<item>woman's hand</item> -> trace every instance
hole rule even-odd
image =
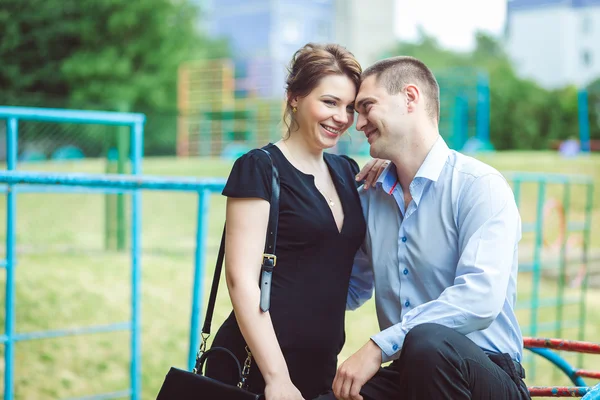
[[[265,400],[304,400],[300,392],[293,384],[289,378],[285,379],[275,380],[268,383],[265,388]]]
[[[375,187],[376,182],[379,177],[385,168],[389,165],[390,161],[375,158],[368,161],[358,174],[356,176],[356,181],[365,180],[364,186],[365,190],[371,187]]]

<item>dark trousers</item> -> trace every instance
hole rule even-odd
[[[361,394],[365,400],[403,400],[414,399],[425,400],[429,399],[442,400],[484,399],[489,400],[516,400],[531,399],[524,381],[525,371],[506,354],[498,354],[488,355],[468,338],[452,329],[436,324],[423,324],[412,329],[406,336],[400,358],[388,366],[383,368],[362,387]],[[320,400],[335,399],[333,392],[316,398]]]

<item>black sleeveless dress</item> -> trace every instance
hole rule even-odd
[[[337,228],[330,206],[314,185],[313,176],[302,173],[289,162],[277,146],[270,144],[263,148],[268,150],[280,173],[280,210],[276,251],[277,261],[272,280],[270,316],[293,383],[307,400],[331,389],[337,366],[337,357],[345,342],[344,324],[345,307],[354,256],[364,239],[366,227],[354,177],[359,169],[355,161],[347,157],[325,153],[324,156],[344,210],[344,222],[340,233]],[[237,198],[261,198],[269,201],[271,193],[271,168],[267,155],[259,150],[253,150],[236,160],[223,192],[225,196]],[[236,355],[242,365],[246,357],[245,342],[232,311],[215,336],[213,346],[226,347]],[[232,363],[216,357],[206,362],[206,375],[225,382],[237,383]],[[265,384],[258,366],[253,362],[249,378],[249,389],[255,393],[263,393]]]

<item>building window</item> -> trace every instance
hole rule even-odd
[[[584,50],[582,53],[582,61],[584,66],[588,67],[592,65],[593,59],[592,61],[592,56],[589,50]]]

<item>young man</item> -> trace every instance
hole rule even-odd
[[[517,251],[521,233],[521,221],[511,188],[501,174],[490,166],[449,149],[439,133],[438,125],[440,112],[439,88],[433,73],[419,60],[409,57],[395,57],[378,62],[364,71],[362,83],[355,102],[358,113],[357,129],[364,132],[370,145],[370,156],[392,162],[383,172],[372,189],[362,187],[361,198],[367,224],[367,235],[362,251],[356,258],[355,273],[348,299],[348,309],[354,309],[370,298],[374,286],[380,332],[373,335],[364,346],[339,367],[333,386],[336,399],[453,399],[529,399],[529,394],[523,380],[525,374],[520,364],[523,349],[521,332],[514,311],[518,266]],[[387,361],[393,361],[388,367],[380,368]]]

